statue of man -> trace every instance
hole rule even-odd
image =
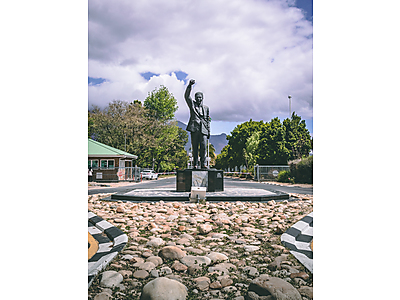
[[[198,169],[198,151],[200,145],[200,168],[207,168],[206,163],[206,149],[207,141],[210,137],[210,126],[209,107],[202,104],[203,100],[203,92],[195,92],[195,102],[190,96],[191,91],[193,85],[195,84],[195,80],[191,79],[187,87],[184,95],[185,99],[190,111],[190,118],[186,130],[191,133],[191,139],[193,158],[193,167]]]

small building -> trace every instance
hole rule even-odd
[[[100,182],[132,181],[140,174],[139,169],[134,167],[134,160],[138,158],[137,156],[90,139],[88,139],[88,168],[92,166],[93,172],[93,181]]]

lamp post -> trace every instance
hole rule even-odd
[[[288,96],[289,102],[289,120],[291,117],[291,95]]]

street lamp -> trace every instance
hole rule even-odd
[[[291,117],[291,95],[288,96],[289,102],[289,120]]]

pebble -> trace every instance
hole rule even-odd
[[[100,274],[100,280],[94,281],[89,289],[89,298],[98,300],[123,299],[131,295],[138,299],[154,299],[142,297],[152,297],[149,288],[143,288],[152,281],[153,292],[156,287],[153,281],[158,279],[169,280],[167,286],[176,283],[182,284],[184,292],[177,297],[187,298],[188,291],[196,298],[205,300],[218,299],[231,299],[236,300],[273,298],[285,300],[292,299],[312,299],[312,289],[311,274],[293,257],[288,255],[289,250],[281,245],[279,232],[283,232],[313,210],[312,194],[309,201],[298,200],[289,202],[280,202],[270,201],[266,203],[237,202],[227,203],[186,203],[174,202],[138,203],[118,202],[114,204],[91,196],[89,203],[89,211],[96,205],[96,214],[113,223],[122,224],[121,228],[129,237],[127,245],[108,267],[115,271],[105,271]],[[102,277],[104,272],[114,272],[118,274],[118,280],[106,287]],[[254,288],[255,280],[265,282],[258,288]],[[257,294],[258,289],[264,289],[266,295]],[[113,295],[111,289],[116,287],[121,288]],[[164,299],[172,299],[168,296]]]
[[[143,300],[172,300],[170,299],[178,300],[182,300],[186,299],[187,295],[187,288],[181,283],[175,280],[172,280],[164,277],[160,277],[148,282],[144,287],[140,299]]]
[[[101,278],[100,285],[104,287],[108,287],[111,288],[119,285],[123,280],[123,275],[115,271],[106,271],[102,273]]]

